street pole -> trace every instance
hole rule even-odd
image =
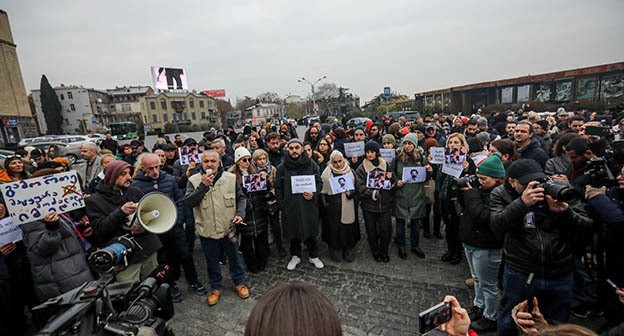
[[[298,82],[305,83],[309,84],[311,88],[311,97],[313,105],[313,114],[317,114],[317,108],[314,95],[315,93],[315,85],[319,82],[327,77],[328,76],[322,76],[315,81],[311,82],[304,77],[298,80]]]

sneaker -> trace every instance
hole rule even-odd
[[[480,334],[489,332],[497,330],[497,322],[484,317],[480,319],[471,323],[470,327]]]
[[[317,269],[321,269],[324,268],[324,264],[323,263],[320,259],[321,258],[316,257],[314,258],[309,258],[309,262],[313,264]]]
[[[211,291],[209,296],[208,297],[208,304],[209,306],[213,306],[216,305],[219,301],[221,295],[221,291],[219,290],[215,290]]]
[[[235,290],[237,291],[238,295],[241,299],[247,299],[249,296],[250,295],[249,290],[244,284],[239,285],[235,286]]]
[[[296,267],[301,261],[301,259],[297,256],[292,256],[292,257],[287,266],[287,270],[294,270]]]
[[[183,297],[181,292],[177,285],[173,284],[172,284],[170,288],[170,292],[172,300],[173,303],[179,302],[183,300]]]
[[[197,282],[190,284],[189,285],[189,289],[195,292],[197,295],[202,296],[207,294],[207,290],[203,284],[198,281]]]
[[[471,307],[468,313],[470,320],[474,322],[482,318],[483,316],[483,309],[476,306],[472,306],[474,307]]]
[[[411,251],[412,252],[418,257],[421,258],[425,258],[425,253],[418,247],[414,248],[412,248]]]
[[[474,287],[474,278],[471,277],[471,278],[466,279],[464,282],[464,283],[467,287],[472,288]]]

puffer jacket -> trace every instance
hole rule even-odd
[[[245,192],[247,200],[245,222],[248,225],[238,225],[237,230],[244,236],[253,236],[255,237],[267,231],[268,227],[268,215],[265,209],[264,204],[265,204],[264,199],[268,192],[269,191]]]
[[[86,282],[93,280],[93,276],[88,266],[83,248],[77,235],[69,223],[60,217],[60,227],[56,230],[48,230],[43,222],[39,221],[24,224],[20,226],[23,232],[23,240],[27,249],[27,253],[30,263],[37,296],[43,301],[64,293],[81,285]]]
[[[505,263],[517,270],[524,273],[535,273],[536,276],[548,278],[561,276],[574,270],[573,250],[575,238],[587,236],[591,231],[592,221],[579,201],[570,203],[568,209],[560,213],[551,213],[546,206],[541,209],[535,206],[529,208],[522,202],[521,197],[510,184],[507,182],[491,191],[490,206],[491,213],[490,226],[493,232],[498,235],[504,235],[504,245]],[[533,211],[534,217],[535,228],[526,228],[524,222],[526,214]]]
[[[176,205],[177,211],[177,226],[182,227],[184,220],[184,205],[183,201],[184,197],[184,193],[179,188],[175,177],[161,170],[157,180],[153,180],[141,172],[133,179],[131,186],[139,189],[144,195],[153,192],[160,192],[170,197]]]
[[[365,167],[365,164],[361,164],[355,171],[355,186],[360,197],[361,210],[376,213],[380,213],[392,211],[394,198],[393,195],[393,190],[379,189],[372,189],[366,187],[368,176],[368,172]],[[385,170],[378,168],[373,169],[377,171],[393,172],[388,164],[379,157],[379,161],[385,163],[378,165],[381,166],[385,165]],[[393,187],[396,185],[396,176],[393,174],[391,179]],[[376,199],[372,199],[374,194]],[[364,161],[368,161],[366,158]]]
[[[115,190],[108,186],[102,181],[96,188],[96,193],[85,199],[86,211],[91,224],[92,230],[92,234],[86,238],[96,247],[105,247],[115,238],[132,233],[124,228],[129,219],[121,210],[121,206],[127,202],[138,202],[141,198],[143,194],[138,188],[130,187],[123,191]],[[160,240],[155,234],[146,231],[140,234],[133,235],[137,242],[143,249],[137,249],[128,256],[128,263],[131,264],[141,262],[162,247]]]
[[[522,148],[519,148],[518,151],[522,159],[532,159],[538,162],[543,169],[549,158],[548,155],[542,148],[538,140],[534,137],[533,137],[530,144]]]
[[[475,247],[483,249],[500,249],[503,245],[502,237],[493,233],[490,227],[490,196],[491,190],[476,189],[475,188],[465,191],[461,191],[460,196],[458,200],[463,211],[460,215],[459,237],[462,243]]]

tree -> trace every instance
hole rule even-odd
[[[277,93],[271,92],[266,92],[259,95],[258,95],[257,99],[262,103],[277,103],[277,104],[281,103],[281,99],[279,95]]]
[[[325,99],[336,98],[340,95],[340,90],[335,83],[323,83],[316,88],[314,98],[317,100]]]
[[[228,101],[220,99],[216,99],[216,103],[218,111],[219,118],[221,121],[222,125],[226,124],[227,117],[227,113],[233,111],[233,108],[229,100]]]
[[[47,127],[47,134],[59,134],[63,131],[61,127],[63,119],[62,114],[62,107],[57,96],[55,91],[50,84],[46,76],[42,75],[40,87],[42,109]]]
[[[391,112],[394,111],[399,111],[400,109],[399,105],[408,101],[409,101],[409,97],[406,95],[394,92],[393,92],[387,100],[383,95],[383,93],[378,95],[364,105],[363,108],[366,114],[371,115],[381,115],[387,112],[386,110]]]

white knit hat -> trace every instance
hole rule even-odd
[[[237,148],[235,152],[235,162],[237,163],[240,159],[244,157],[248,157],[251,158],[251,154],[248,149],[242,146],[238,148]]]

